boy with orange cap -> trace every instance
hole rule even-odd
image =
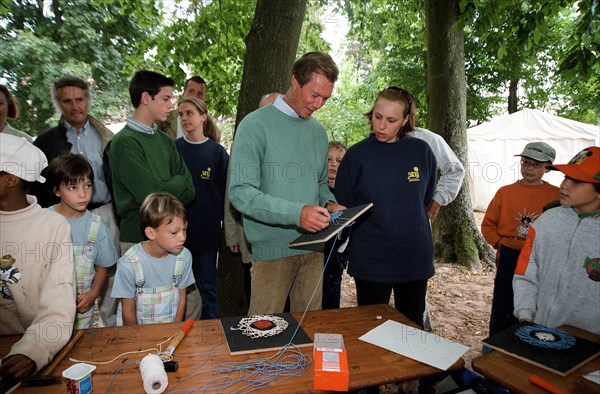
[[[548,210],[535,221],[529,230],[527,239],[519,258],[513,281],[515,312],[515,316],[521,321],[532,321],[537,324],[553,327],[564,325],[570,325],[592,332],[598,336],[600,332],[600,147],[589,147],[578,153],[568,164],[550,166],[550,170],[557,170],[565,173],[565,178],[560,187],[560,200],[561,206]]]

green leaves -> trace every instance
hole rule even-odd
[[[575,80],[579,75],[589,79],[594,73],[599,73],[600,63],[600,1],[596,0],[582,0],[577,3],[579,17],[576,19],[574,29],[568,37],[567,50],[560,64],[559,71],[564,77],[570,80]]]
[[[161,70],[175,79],[181,89],[188,73],[202,76],[207,82],[208,88],[206,101],[212,114],[232,116],[238,99],[245,48],[244,39],[249,30],[255,6],[255,1],[230,1],[220,0],[205,5],[201,2],[195,2],[193,6],[186,9],[180,9],[177,15],[164,26],[156,41],[156,55],[150,60]]]
[[[501,45],[498,49],[498,59],[501,60],[507,53],[507,49],[505,45]]]
[[[152,30],[145,28],[145,21],[151,20],[155,25],[159,20],[146,3],[142,19],[130,13],[133,1],[123,0],[119,2],[124,8],[115,7],[113,2],[102,0],[69,0],[49,2],[38,2],[13,0],[8,3],[7,11],[1,20],[7,29],[0,29],[0,49],[3,55],[0,59],[3,77],[8,81],[9,88],[17,98],[22,110],[20,119],[12,123],[15,127],[34,135],[54,125],[57,120],[50,98],[49,86],[60,76],[71,74],[79,76],[91,82],[95,96],[92,113],[108,121],[115,118],[121,119],[130,105],[127,88],[132,72],[127,66],[127,56],[142,58],[147,46],[142,44],[152,39]]]
[[[244,41],[253,19],[256,1],[238,0],[189,1],[177,0],[65,0],[55,1],[8,0],[0,3],[0,72],[22,107],[21,119],[10,124],[34,135],[57,122],[49,95],[49,85],[61,75],[76,74],[93,83],[94,99],[93,114],[108,121],[120,120],[131,111],[127,86],[134,71],[146,67],[174,77],[181,92],[186,76],[198,74],[208,81],[207,104],[214,117],[235,117],[246,46]],[[598,121],[600,88],[600,0],[459,0],[461,18],[454,28],[465,30],[465,65],[467,80],[468,118],[474,122],[484,121],[506,108],[506,91],[510,81],[518,81],[519,107],[537,107],[582,120]],[[405,86],[416,96],[419,112],[419,125],[427,125],[427,28],[422,0],[313,0],[309,2],[297,55],[312,50],[331,51],[321,36],[324,23],[336,23],[336,16],[343,11],[348,17],[350,27],[345,61],[339,66],[343,71],[331,100],[317,115],[335,138],[347,143],[361,139],[369,129],[360,115],[368,109],[378,90],[392,84]],[[334,10],[326,16],[325,9]]]

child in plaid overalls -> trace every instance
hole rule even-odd
[[[75,329],[91,328],[94,320],[95,303],[106,281],[109,269],[116,263],[118,256],[107,228],[100,217],[86,209],[92,197],[93,179],[93,170],[87,159],[79,154],[68,153],[58,156],[52,160],[45,172],[48,190],[53,194],[60,198],[61,202],[47,209],[57,212],[66,218],[71,228],[71,235],[73,246],[76,280],[77,298],[77,314],[75,320]],[[102,326],[104,322],[100,321],[98,325]]]
[[[195,282],[192,270],[192,260],[190,252],[183,245],[186,238],[187,218],[184,206],[177,198],[168,193],[153,193],[146,198],[140,209],[141,224],[147,240],[133,246],[119,259],[112,292],[112,297],[120,299],[117,317],[117,325],[149,324],[182,321],[185,314],[186,288]]]

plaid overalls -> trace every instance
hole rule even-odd
[[[74,258],[76,277],[76,284],[77,294],[80,295],[91,290],[95,272],[95,262],[98,251],[95,244],[100,226],[100,216],[92,213],[92,218],[88,236],[88,243],[85,245],[80,245],[74,246]],[[75,329],[89,328],[92,327],[94,317],[95,305],[95,301],[87,312],[77,313],[75,323]]]
[[[183,271],[184,261],[183,253],[177,254],[173,275],[173,282],[167,285],[156,288],[144,288],[145,281],[140,261],[135,248],[131,247],[124,255],[132,262],[135,278],[136,293],[135,295],[136,315],[136,320],[137,324],[174,323],[180,299],[179,286]],[[120,302],[117,317],[117,325],[122,325],[122,310]]]

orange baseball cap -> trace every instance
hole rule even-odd
[[[600,147],[593,146],[584,149],[571,159],[568,164],[558,165],[552,165],[547,167],[548,169],[561,171],[563,173],[568,177],[578,181],[593,183],[600,183]]]

